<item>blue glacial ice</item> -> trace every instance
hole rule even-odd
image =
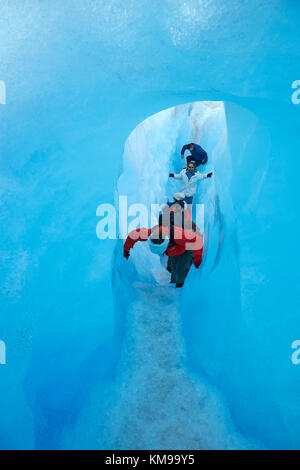
[[[185,304],[185,291],[181,295],[168,284],[170,277],[158,256],[151,253],[146,243],[138,243],[132,251],[129,263],[120,257],[121,247],[117,248],[114,268],[115,276],[115,295],[120,314],[125,316],[124,337],[120,357],[113,380],[105,384],[101,383],[81,412],[74,435],[69,435],[65,445],[69,448],[142,449],[240,449],[252,448],[256,445],[242,437],[235,429],[226,406],[215,389],[186,370],[185,348],[182,333],[180,306]],[[123,162],[123,170],[118,180],[116,197],[127,195],[128,216],[137,216],[141,207],[136,202],[148,208],[144,221],[139,216],[139,224],[148,227],[151,222],[150,214],[151,204],[161,205],[161,201],[172,200],[172,195],[176,190],[176,183],[168,184],[169,168],[181,169],[183,161],[171,158],[181,150],[175,147],[185,136],[192,141],[205,135],[206,147],[210,152],[212,165],[217,169],[219,161],[226,158],[227,138],[224,104],[220,102],[204,102],[179,106],[161,112],[145,120],[134,130],[126,141]],[[211,189],[210,180],[201,183],[206,189],[199,198],[205,202],[205,207],[214,205],[215,191]],[[122,237],[131,229],[121,225],[120,230]],[[132,297],[124,300],[124,293],[128,290],[132,290]],[[199,276],[194,276],[195,289],[199,281]],[[190,313],[198,311],[194,304]],[[213,256],[217,264],[218,251]],[[214,214],[214,209],[208,208],[209,212]]]
[[[1,99],[0,173],[1,231],[0,264],[1,294],[0,339],[6,345],[6,364],[0,364],[0,449],[97,448],[300,448],[300,368],[291,361],[291,343],[299,337],[299,290],[297,286],[299,259],[298,181],[299,105],[292,103],[292,83],[299,78],[300,4],[291,0],[220,1],[168,0],[164,2],[81,0],[50,1],[2,2],[0,9],[0,80],[5,81],[6,100]],[[145,243],[136,245],[128,262],[122,258],[122,240],[99,240],[96,235],[96,210],[100,203],[118,203],[119,195],[128,195],[128,203],[163,203],[178,186],[167,178],[169,172],[181,169],[180,149],[190,139],[201,143],[210,156],[203,171],[214,170],[214,178],[200,182],[196,200],[204,205],[205,256],[200,271],[192,268],[184,288],[179,293],[166,286],[166,274],[158,259],[150,254]]]

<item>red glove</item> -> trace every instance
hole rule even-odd
[[[125,251],[124,249],[124,256],[127,260],[129,258],[130,254],[130,252],[129,251]]]
[[[202,260],[202,256],[198,255],[197,254],[194,258],[193,262],[195,267],[198,269],[200,266]]]

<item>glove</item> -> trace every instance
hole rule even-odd
[[[207,178],[210,178],[213,174],[213,172],[211,172],[207,174]]]
[[[130,252],[128,251],[124,251],[124,256],[127,260],[130,256]]]
[[[197,254],[194,258],[193,262],[195,267],[198,269],[200,266],[202,260],[202,256],[198,255]]]
[[[171,173],[170,172],[169,177],[174,177],[174,175],[175,174]]]

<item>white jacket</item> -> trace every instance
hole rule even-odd
[[[189,179],[186,173],[188,169],[184,169],[178,174],[174,174],[174,178],[180,180],[181,186],[181,190],[185,195],[186,196],[193,196],[196,192],[197,186],[197,182],[200,180],[207,178],[207,174],[201,174],[196,168],[195,173],[190,179]]]

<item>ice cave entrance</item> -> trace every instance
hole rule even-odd
[[[105,428],[105,436],[111,436],[114,448],[170,448],[176,449],[183,448],[244,448],[249,446],[235,430],[225,403],[219,393],[207,383],[199,371],[203,365],[203,360],[192,361],[189,352],[192,348],[198,348],[199,336],[190,341],[191,329],[187,323],[182,327],[183,318],[190,323],[194,317],[206,319],[206,311],[199,305],[202,299],[207,300],[210,291],[214,299],[219,293],[215,286],[211,290],[210,285],[223,262],[230,273],[235,273],[235,268],[227,261],[235,262],[231,244],[224,244],[224,228],[228,222],[226,234],[233,230],[230,191],[231,163],[227,142],[227,131],[224,102],[204,102],[190,103],[170,108],[151,116],[138,125],[129,136],[125,145],[122,171],[117,184],[117,204],[121,197],[127,196],[128,220],[119,227],[121,238],[116,249],[116,263],[113,276],[119,335],[116,343],[122,346],[116,372],[116,397],[121,396],[121,401],[116,398],[112,414],[122,419],[113,420],[119,426]],[[173,194],[179,190],[178,181],[169,177],[169,172],[178,173],[186,162],[180,158],[182,145],[190,142],[199,143],[208,152],[208,162],[200,167],[201,173],[214,172],[214,177],[200,181],[194,203],[203,205],[203,213],[196,222],[204,236],[204,258],[200,270],[192,267],[182,289],[172,289],[169,283],[169,275],[158,256],[151,253],[147,243],[136,243],[127,262],[122,256],[123,242],[132,219],[139,215],[140,204],[147,207],[148,221],[142,215],[141,225],[149,227],[153,225],[150,215],[151,204],[162,205],[173,198]],[[171,426],[165,419],[166,414],[173,417]],[[232,286],[231,293],[238,292],[238,284]],[[177,432],[179,428],[188,431],[182,435]],[[182,407],[183,395],[187,406]],[[197,370],[197,375],[191,374],[191,370]]]
[[[227,143],[227,128],[224,101],[203,101],[189,103],[172,107],[148,117],[135,128],[126,140],[123,159],[123,168],[117,184],[117,205],[121,195],[127,197],[128,215],[126,222],[123,217],[119,229],[122,238],[126,237],[132,220],[140,216],[139,205],[147,206],[149,216],[146,221],[144,215],[140,217],[142,225],[149,227],[154,224],[150,217],[151,211],[151,204],[156,204],[158,208],[169,200],[173,200],[173,194],[181,189],[179,183],[169,178],[169,172],[179,173],[185,163],[180,156],[182,146],[190,142],[198,143],[208,152],[208,163],[199,167],[199,171],[205,173],[213,170],[214,176],[210,181],[204,180],[198,184],[198,190],[194,202],[198,207],[196,223],[204,233],[206,254],[208,250],[208,240],[211,247],[207,264],[213,266],[217,259],[220,249],[220,241],[222,237],[222,227],[215,227],[215,217],[220,213],[221,195],[230,177],[230,161]],[[138,243],[132,251],[132,259],[139,276],[160,283],[165,279],[158,257],[152,254],[146,243]],[[216,237],[212,237],[210,233],[214,226],[218,232]]]

